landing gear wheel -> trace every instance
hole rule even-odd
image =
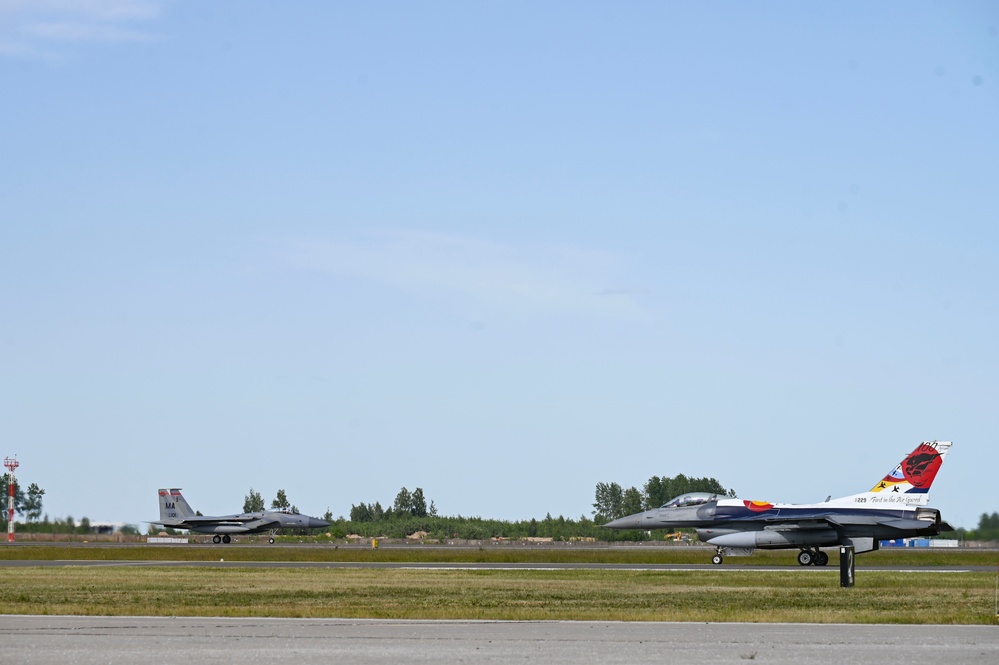
[[[231,537],[228,535],[223,535],[222,538],[223,543],[228,544],[231,542]]]
[[[272,537],[268,539],[268,543],[270,544],[274,544],[275,543],[275,539]]]
[[[797,558],[799,564],[803,566],[807,566],[813,564],[813,555],[811,551],[805,550],[801,550]]]
[[[222,540],[221,536],[217,535],[213,536],[212,541],[215,544],[219,544]]]
[[[819,566],[824,566],[828,564],[829,558],[828,554],[819,550],[815,555],[814,560],[814,565]]]
[[[712,563],[716,565],[720,565],[723,561],[723,557],[719,554],[715,554],[712,558]]]

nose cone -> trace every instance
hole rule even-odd
[[[307,523],[307,528],[324,528],[329,527],[331,523],[324,520],[312,517],[309,517]]]
[[[641,519],[643,514],[640,513],[620,518],[604,524],[603,527],[615,529],[640,529]]]

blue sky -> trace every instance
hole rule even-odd
[[[442,513],[509,519],[590,514],[596,482],[641,486],[651,475],[710,475],[749,499],[805,502],[867,490],[923,439],[955,440],[931,500],[955,524],[974,528],[981,512],[999,510],[991,473],[996,470],[999,204],[999,8],[993,3],[597,3],[593,2],[311,3],[44,0],[0,3],[0,437],[4,455],[18,454],[22,479],[45,487],[47,514],[136,523],[156,517],[155,488],[182,487],[193,506],[209,514],[237,511],[251,486],[270,500],[279,488],[305,513],[347,515],[353,503],[392,500],[401,487],[421,487]]]

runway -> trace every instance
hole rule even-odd
[[[349,562],[337,561],[319,562],[273,561],[242,561],[220,557],[218,561],[116,560],[0,560],[0,567],[51,567],[56,566],[107,567],[115,566],[132,567],[159,567],[276,568],[321,568],[467,570],[608,570],[631,571],[683,571],[832,573],[839,574],[839,566],[833,563],[827,566],[769,565],[660,564],[568,563],[494,563],[484,562],[466,563],[444,562]],[[857,565],[858,574],[867,571],[942,573],[991,572],[996,570],[996,566],[867,566]]]
[[[208,665],[220,662],[322,664],[347,661],[353,665],[444,662],[573,664],[594,662],[623,664],[700,662],[727,663],[757,662],[826,665],[877,660],[933,665],[943,662],[991,665],[999,661],[999,629],[991,626],[937,626],[810,624],[727,624],[580,622],[406,621],[397,620],[143,617],[15,616],[0,616],[0,662],[44,665],[154,662],[161,664]]]

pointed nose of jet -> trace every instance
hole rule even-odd
[[[603,525],[603,527],[617,529],[636,529],[640,528],[640,519],[643,514],[637,514],[628,516],[613,520]]]
[[[324,528],[328,527],[332,524],[324,520],[313,517],[308,517],[306,528]]]

